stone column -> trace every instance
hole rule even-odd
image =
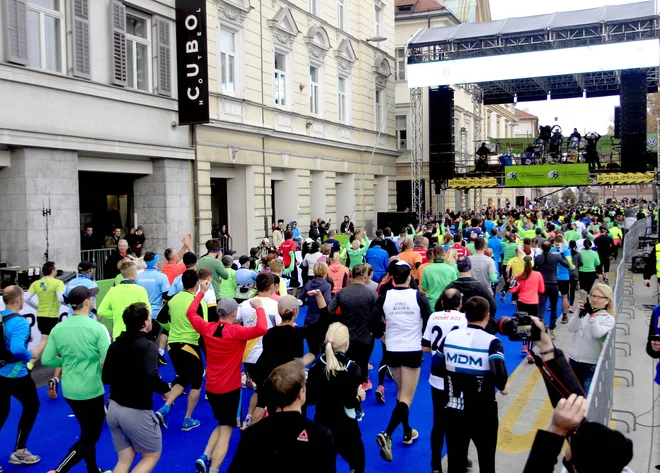
[[[51,212],[48,227],[48,260],[55,261],[59,269],[67,271],[75,271],[80,260],[80,226],[77,152],[34,148],[12,149],[10,167],[0,169],[0,199],[3,203],[0,207],[0,259],[12,265],[25,266],[42,266],[45,261],[46,244],[46,223],[43,213],[43,208],[50,208]]]
[[[178,250],[181,246],[181,239],[185,234],[192,233],[194,225],[192,211],[193,207],[192,202],[191,165],[190,161],[173,159],[155,159],[153,163],[153,174],[136,179],[134,183],[134,205],[139,225],[143,226],[147,238],[144,247],[144,251],[155,251],[162,254],[166,248],[173,247]]]

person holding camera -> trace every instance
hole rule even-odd
[[[588,394],[605,337],[615,326],[615,311],[612,288],[604,284],[598,283],[592,287],[587,303],[580,301],[580,310],[577,316],[573,315],[568,323],[567,328],[573,335],[569,350],[569,362],[585,392]]]

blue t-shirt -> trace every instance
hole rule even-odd
[[[79,275],[78,277],[68,282],[65,288],[64,296],[68,296],[68,295],[73,288],[81,286],[86,287],[90,289],[98,288],[98,284],[88,276],[84,275]],[[96,296],[93,297],[94,302],[94,306],[96,309]],[[72,314],[73,310],[68,313]],[[90,317],[94,315],[91,313]]]
[[[496,263],[500,263],[502,261],[503,249],[501,243],[501,239],[498,237],[491,237],[488,241],[488,246],[493,252],[493,259]]]
[[[170,286],[169,281],[166,275],[158,271],[158,268],[148,268],[136,277],[136,283],[146,289],[151,306],[152,311],[151,312],[153,317],[156,317],[163,304],[163,293],[170,291]]]
[[[373,267],[373,281],[379,282],[388,270],[389,258],[389,254],[379,246],[374,246],[366,251],[366,262]]]
[[[468,240],[468,244],[472,239],[472,234],[476,234],[476,238],[484,237],[483,236],[483,232],[481,228],[477,227],[472,227],[474,228],[469,228],[465,233],[466,240]]]
[[[168,297],[172,297],[183,290],[182,277],[182,275],[178,275],[174,280],[168,292]]]
[[[570,280],[570,272],[569,268],[567,268],[557,263],[557,281],[566,281]],[[569,247],[563,245],[561,253],[567,258],[571,257],[571,253]],[[551,253],[560,254],[556,247],[552,247]]]
[[[9,363],[0,368],[0,377],[11,378],[21,378],[28,375],[27,364],[32,357],[31,353],[27,348],[29,341],[31,329],[29,322],[23,317],[16,317],[4,322],[5,339],[5,345],[12,353],[18,361],[13,363]],[[15,312],[8,310],[4,310],[1,313],[2,318]]]
[[[484,224],[486,231],[487,234],[490,235],[491,230],[496,226],[494,221],[488,220],[486,220]]]
[[[256,272],[251,270],[247,268],[239,268],[234,275],[237,286],[251,286],[255,282],[258,275]]]

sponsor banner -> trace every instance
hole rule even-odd
[[[201,124],[210,122],[209,107],[208,64],[207,43],[206,0],[176,0],[177,76],[178,83],[179,125],[186,125]]]
[[[458,178],[454,179],[450,179],[448,182],[448,188],[456,189],[463,188],[488,188],[497,187],[498,183],[496,178]]]
[[[507,187],[555,187],[572,186],[589,185],[589,173],[588,164],[542,164],[544,165],[505,166],[505,182]]]
[[[597,181],[599,185],[637,184],[650,183],[654,181],[654,172],[646,172],[644,173],[620,173],[598,174],[597,177]]]

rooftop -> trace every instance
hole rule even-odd
[[[446,8],[435,0],[395,0],[395,8],[397,14],[421,13],[425,12],[443,10]]]
[[[515,111],[515,116],[520,119],[523,120],[534,120],[538,119],[538,117],[525,111],[516,108]]]

